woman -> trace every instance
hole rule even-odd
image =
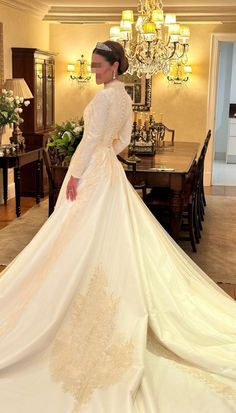
[[[85,126],[84,137],[73,158],[59,197],[55,211],[31,242],[8,267],[1,281],[0,367],[1,371],[0,391],[1,413],[173,413],[223,413],[236,412],[236,304],[192,262],[165,232],[145,206],[127,180],[115,155],[128,145],[131,132],[131,101],[122,84],[115,78],[127,69],[128,64],[122,48],[118,43],[107,41],[97,44],[92,56],[92,68],[96,75],[97,84],[104,83],[105,88],[97,93],[85,110]]]

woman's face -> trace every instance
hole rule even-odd
[[[96,82],[98,85],[103,83],[105,84],[113,80],[114,72],[115,70],[115,75],[117,74],[118,62],[116,62],[112,65],[102,56],[98,54],[94,53],[93,53],[92,57],[91,68],[91,72],[96,74]]]

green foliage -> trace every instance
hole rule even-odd
[[[48,148],[54,148],[57,152],[60,158],[64,160],[64,162],[69,162],[71,158],[82,138],[83,134],[84,127],[82,118],[78,121],[67,121],[60,124],[56,124],[55,129],[51,136],[51,138],[48,144]]]

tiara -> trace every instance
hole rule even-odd
[[[112,52],[112,49],[105,44],[101,42],[98,42],[96,45],[96,49],[107,51]]]

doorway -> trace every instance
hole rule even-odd
[[[233,130],[230,124],[235,121],[235,131],[236,129],[236,117],[232,120],[229,116],[229,112],[230,104],[236,104],[236,34],[213,34],[212,39],[212,45],[209,94],[208,107],[208,123],[209,127],[212,131],[212,149],[211,154],[212,172],[210,181],[211,185],[220,186],[236,186],[236,132],[235,135],[235,142],[231,135]]]

